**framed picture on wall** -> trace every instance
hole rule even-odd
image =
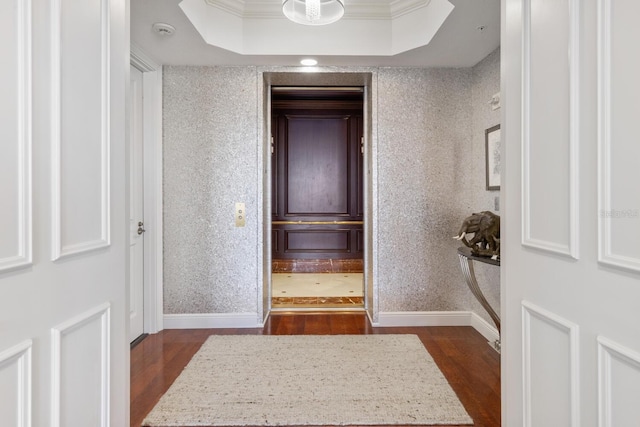
[[[501,180],[501,140],[500,125],[497,125],[485,130],[486,160],[486,189],[489,191],[500,190]]]

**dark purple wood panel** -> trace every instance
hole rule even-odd
[[[287,115],[285,120],[288,131],[286,138],[285,179],[286,190],[285,209],[285,217],[304,216],[349,216],[350,187],[350,159],[348,123],[349,117],[342,116],[334,117],[329,116],[303,117]]]
[[[363,133],[363,109],[361,95],[359,99],[352,94],[345,98],[340,93],[332,94],[320,89],[314,96],[310,91],[302,95],[294,91],[286,96],[274,93],[272,100],[272,120],[273,152],[271,164],[272,178],[273,259],[356,259],[363,257],[362,223],[364,210],[363,197],[364,166],[361,145]],[[356,222],[345,227],[337,224],[315,224],[310,230],[308,222],[329,222]],[[319,95],[323,99],[310,99]]]
[[[351,247],[349,236],[350,232],[348,229],[326,230],[311,229],[309,230],[285,230],[285,252],[349,252]]]
[[[272,244],[274,259],[361,259],[363,255],[362,225],[330,224],[315,225],[299,224],[273,224],[273,230],[274,236]]]

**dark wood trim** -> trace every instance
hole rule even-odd
[[[346,111],[344,110],[362,111],[362,101],[327,100],[272,100],[272,109],[285,110],[320,110],[327,110],[329,109]]]
[[[273,257],[277,259],[363,259],[363,241],[362,224],[297,224],[280,224],[274,223],[272,227],[272,249]]]

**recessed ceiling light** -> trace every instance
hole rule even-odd
[[[308,58],[307,59],[303,59],[299,62],[303,65],[306,66],[313,66],[317,65],[318,61],[314,59]]]

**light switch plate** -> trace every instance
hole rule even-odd
[[[244,227],[246,223],[246,218],[245,203],[236,203],[235,206],[235,223],[236,227]]]

